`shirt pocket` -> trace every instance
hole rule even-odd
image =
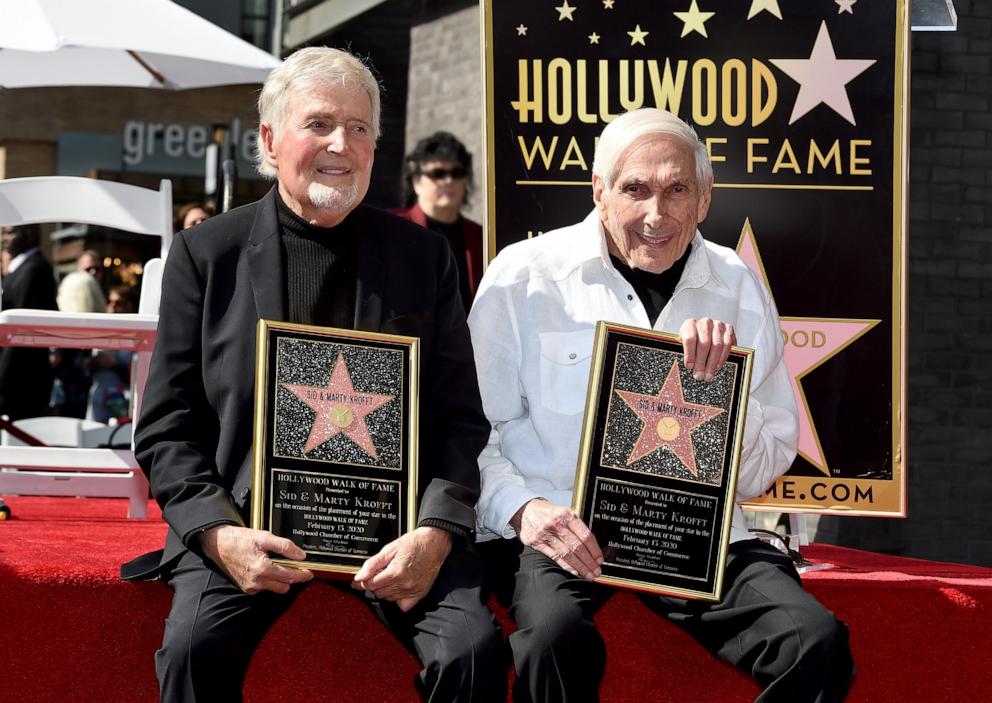
[[[583,412],[587,391],[590,363],[595,332],[594,328],[568,332],[546,332],[538,334],[541,353],[539,373],[540,377],[541,405],[554,412],[565,415],[575,415]]]

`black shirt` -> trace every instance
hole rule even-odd
[[[674,262],[672,266],[664,272],[654,273],[638,269],[632,269],[619,259],[611,254],[610,258],[615,268],[634,288],[646,311],[653,328],[661,312],[670,299],[681,277],[691,250],[691,243],[681,258]]]
[[[286,258],[286,281],[288,320],[295,323],[351,329],[354,324],[356,285],[356,252],[359,218],[354,210],[338,225],[328,228],[312,225],[292,211],[282,200],[277,191],[277,212]]]

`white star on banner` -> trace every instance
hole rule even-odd
[[[518,36],[526,36],[528,29],[525,25],[521,24],[520,25],[516,27],[516,29]]]
[[[568,0],[563,0],[563,4],[554,8],[559,12],[559,22],[567,19],[570,21],[574,21],[573,14],[576,8],[568,5]]]
[[[767,11],[775,16],[780,20],[783,19],[779,5],[779,0],[753,0],[747,16],[747,20],[751,20],[754,16],[763,11]]]
[[[684,12],[676,12],[672,13],[684,24],[680,38],[687,36],[690,32],[695,31],[708,39],[708,35],[704,23],[714,16],[715,12],[702,12],[698,7],[697,0],[692,0],[691,5],[689,10]]]
[[[641,29],[638,23],[634,30],[626,33],[631,37],[631,46],[638,44],[646,46],[644,39],[650,33]]]
[[[838,6],[838,15],[842,13],[846,12],[853,15],[853,5],[856,4],[857,0],[834,0]]]
[[[588,36],[588,37],[590,44],[599,44],[600,35],[599,35],[595,32],[589,35]]]
[[[873,59],[837,59],[825,20],[821,25],[809,59],[770,59],[771,63],[801,85],[789,122],[790,126],[821,103],[826,104],[852,124],[856,124],[846,88],[847,84],[877,61]]]
[[[603,0],[603,3],[604,9],[612,9],[614,8],[615,0]]]

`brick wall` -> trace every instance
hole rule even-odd
[[[959,21],[957,32],[913,33],[912,50],[909,263],[909,448],[909,517],[905,520],[823,518],[817,538],[848,545],[956,562],[992,565],[992,3],[987,0],[955,0]]]
[[[480,12],[474,5],[416,25],[411,30],[410,60],[405,137],[407,153],[411,150],[417,141],[439,129],[450,131],[464,143],[473,156],[473,175],[477,194],[463,211],[470,218],[481,223],[483,216],[485,155],[483,150],[482,111]]]

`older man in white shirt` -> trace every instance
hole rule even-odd
[[[512,613],[519,629],[509,638],[517,671],[516,701],[596,701],[606,653],[592,617],[610,591],[591,581],[601,573],[602,551],[586,525],[570,509],[595,323],[602,320],[675,333],[682,337],[686,364],[697,380],[711,381],[736,343],[756,349],[736,499],[744,500],[758,495],[789,468],[797,450],[797,414],[784,364],[779,318],[764,285],[731,250],[706,241],[697,229],[711,203],[713,176],[707,150],[690,126],[664,110],[640,109],[621,116],[605,128],[596,151],[592,180],[594,209],[582,222],[506,248],[487,269],[469,319],[484,407],[494,430],[480,460],[483,491],[478,505],[480,549],[488,559],[498,589],[512,592]],[[854,672],[846,626],[803,590],[791,560],[749,534],[740,507],[736,506],[722,600],[715,604],[655,597],[650,604],[694,635],[716,655],[748,671],[763,688],[762,701],[830,701],[843,699]]]

